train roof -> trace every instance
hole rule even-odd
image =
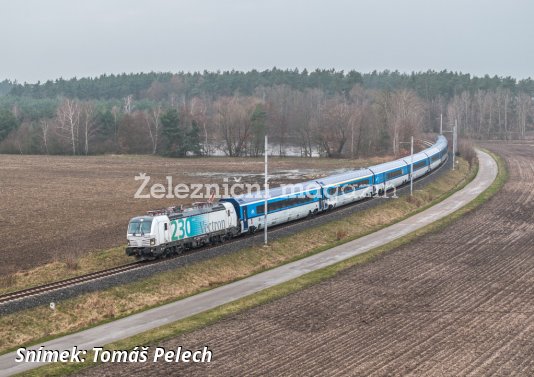
[[[374,174],[378,174],[382,173],[399,168],[407,166],[406,162],[403,161],[403,159],[400,159],[369,167],[369,171],[370,169]]]
[[[134,217],[129,221],[152,221],[153,218],[159,216],[166,216],[170,219],[183,218],[202,214],[212,212],[224,210],[226,209],[223,203],[214,202],[216,203],[202,202],[204,203],[194,203],[192,207],[188,207],[184,208],[180,207],[170,207],[149,211],[148,211],[146,215]]]
[[[269,199],[270,199],[292,195],[316,189],[320,189],[322,187],[315,181],[309,181],[290,185],[285,185],[271,189],[269,191]],[[221,201],[229,201],[234,200],[240,205],[245,205],[257,202],[264,201],[265,197],[265,190],[260,190],[262,191],[257,191],[250,194],[245,194],[233,197],[229,197],[221,199]]]
[[[152,221],[154,217],[152,216],[145,215],[143,216],[137,216],[130,219],[130,222],[135,221]]]
[[[352,181],[357,179],[369,177],[373,174],[371,170],[364,168],[366,169],[361,169],[347,172],[329,176],[316,180],[320,185],[325,186],[329,186]]]
[[[226,209],[222,203],[215,202],[217,203],[203,203],[199,205],[192,207],[186,207],[179,211],[167,213],[169,219],[173,219],[185,217],[195,216],[207,213],[219,211]]]
[[[430,148],[424,150],[424,154],[425,153],[430,157],[436,154],[440,153],[440,151],[444,148],[440,148],[436,146],[434,146]]]
[[[416,162],[424,159],[424,158],[432,156],[448,147],[448,143],[447,139],[443,136],[439,135],[436,142],[431,146],[418,153],[414,154],[413,162]],[[403,157],[403,159],[407,164],[411,164],[411,159],[410,155]]]
[[[424,151],[425,152],[430,149],[432,149],[436,148],[440,150],[447,148],[448,144],[447,138],[439,134],[437,141],[431,147]]]
[[[440,152],[448,147],[448,143],[447,139],[443,136],[439,135],[437,140],[435,144],[434,144],[430,147],[422,151],[422,152],[427,154],[430,157]]]
[[[416,162],[423,160],[428,158],[428,155],[423,151],[413,155],[413,161]],[[409,155],[403,158],[403,159],[407,164],[411,164],[411,156]]]
[[[445,136],[441,135],[439,135],[435,144],[434,145],[434,146],[438,146],[442,145],[446,146],[448,143],[448,142]]]

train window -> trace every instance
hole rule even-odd
[[[293,207],[299,205],[303,205],[312,202],[314,198],[310,198],[306,196],[296,197],[279,200],[275,202],[268,202],[268,213],[279,210]],[[257,215],[264,214],[264,203],[256,206],[256,210],[255,211]]]
[[[165,231],[168,230],[168,224],[166,223],[164,223],[164,229]]]
[[[129,223],[128,233],[131,234],[143,234],[150,233],[151,229],[152,220],[150,219],[148,220],[134,220]]]
[[[388,173],[387,174],[386,176],[388,180],[398,177],[403,175],[402,170],[403,169],[399,169]]]
[[[354,188],[355,187],[359,189],[360,188],[364,188],[369,186],[370,184],[370,183],[369,179],[364,179],[359,181],[358,181],[354,184]]]
[[[425,167],[426,165],[425,161],[424,160],[413,164],[413,171],[418,170]]]
[[[341,195],[349,193],[355,190],[356,190],[367,187],[371,184],[369,179],[363,179],[337,188],[338,189],[337,194],[337,195]],[[331,188],[328,191],[329,195],[334,195],[335,193],[336,188]]]

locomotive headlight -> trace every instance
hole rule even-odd
[[[127,243],[128,246],[131,246],[130,240],[128,240]]]
[[[151,238],[150,240],[150,244],[151,246],[155,245],[156,241],[156,239],[155,238]]]

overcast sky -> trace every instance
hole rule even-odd
[[[105,73],[164,71],[241,70],[278,68],[331,68],[364,72],[387,69],[409,72],[431,69],[438,70],[446,69],[479,75],[488,74],[521,78],[534,77],[534,1],[530,0],[322,0],[87,0],[0,0],[0,80],[7,78],[21,82],[98,75]]]

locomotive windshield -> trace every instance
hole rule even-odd
[[[135,219],[137,220],[133,220],[129,223],[128,232],[130,234],[146,234],[150,233],[152,220],[151,219],[142,221],[139,219]]]

